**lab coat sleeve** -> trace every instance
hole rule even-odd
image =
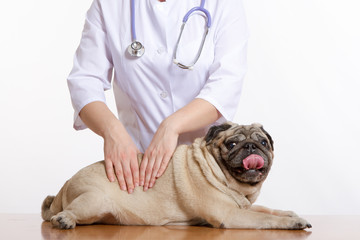
[[[86,15],[86,18],[81,40],[74,57],[73,69],[69,75],[67,81],[71,97],[73,107],[75,111],[74,116],[74,128],[78,130],[87,128],[79,116],[79,113],[84,106],[91,102],[98,101],[106,102],[104,91],[111,88],[112,69],[113,69],[112,61],[110,52],[108,48],[106,30],[101,11],[101,6],[98,0],[94,0]]]
[[[206,100],[216,107],[222,116],[217,122],[232,121],[234,117],[239,104],[243,81],[247,67],[246,62],[247,49],[248,31],[244,12],[241,1],[236,0],[226,5],[223,14],[216,19],[222,23],[219,25],[218,29],[214,29],[215,33],[214,40],[215,44],[214,55],[214,60],[209,69],[209,75],[208,79],[203,87],[197,97]]]

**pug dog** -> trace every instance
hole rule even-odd
[[[224,124],[211,127],[205,137],[196,139],[191,145],[180,145],[176,150],[163,176],[158,179],[154,187],[145,192],[138,186],[132,194],[120,190],[118,182],[109,182],[106,176],[104,161],[98,162],[84,168],[67,181],[56,196],[48,196],[42,203],[42,218],[46,221],[50,221],[55,228],[70,229],[78,225],[98,223],[103,224],[134,225],[205,225],[218,228],[261,229],[299,229],[312,228],[308,222],[290,211],[275,210],[260,206],[252,205],[258,196],[262,185],[269,173],[273,160],[273,140],[260,124],[242,125],[229,122]]]

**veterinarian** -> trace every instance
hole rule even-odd
[[[107,175],[110,181],[118,180],[121,189],[132,193],[135,187],[142,186],[145,191],[153,186],[156,179],[162,175],[177,145],[191,142],[197,137],[204,136],[210,124],[233,120],[239,101],[242,84],[246,68],[246,50],[248,35],[242,2],[241,0],[116,0],[94,0],[87,14],[80,44],[75,54],[73,68],[68,78],[68,84],[74,109],[74,128],[77,130],[89,128],[104,139],[104,155]],[[110,111],[105,102],[104,90],[109,90],[112,85],[118,112],[118,118]],[[144,152],[143,159],[139,167],[137,156],[139,152]],[[182,30],[183,21],[186,22]]]

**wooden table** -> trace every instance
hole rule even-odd
[[[55,240],[59,239],[63,240],[70,239],[74,239],[79,240],[83,239],[90,240],[94,239],[121,240],[143,239],[148,240],[154,239],[189,240],[193,239],[210,240],[218,239],[265,240],[304,239],[329,240],[336,239],[340,240],[349,239],[360,240],[360,216],[303,216],[312,224],[313,228],[305,231],[277,230],[246,230],[224,229],[216,229],[204,227],[164,226],[119,226],[103,225],[79,226],[71,230],[60,230],[53,228],[49,222],[43,222],[39,214],[0,214],[0,239],[23,239],[30,240],[34,239]]]

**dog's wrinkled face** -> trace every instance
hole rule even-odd
[[[208,148],[212,153],[220,165],[224,165],[229,173],[236,179],[241,182],[253,185],[265,180],[271,168],[273,156],[273,142],[271,137],[263,128],[261,124],[243,125],[238,125],[231,122],[216,126],[211,127],[205,138]]]

